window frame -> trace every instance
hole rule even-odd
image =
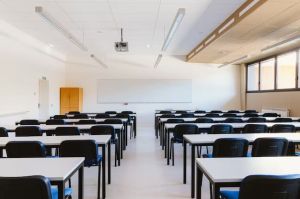
[[[283,92],[296,91],[300,91],[300,86],[299,75],[300,70],[299,67],[300,49],[298,46],[298,48],[282,52],[278,54],[266,57],[262,59],[257,60],[252,62],[247,63],[245,69],[246,67],[246,85],[245,90],[246,88],[246,93],[258,93],[277,92]],[[295,77],[296,83],[294,88],[282,89],[278,89],[277,81],[278,77],[277,78],[278,66],[278,57],[285,54],[292,53],[292,52],[296,52],[296,64],[295,68],[296,72],[296,76]],[[274,89],[268,90],[261,90],[261,65],[262,64],[260,63],[271,59],[274,59],[275,63],[274,68],[275,66],[274,77]],[[258,75],[259,79],[258,86],[258,90],[253,91],[249,91],[248,88],[248,67],[254,64],[257,64],[257,62],[259,66]]]

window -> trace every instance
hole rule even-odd
[[[297,60],[296,62],[297,57],[296,52],[292,52],[292,53],[285,54],[278,57],[277,64],[277,88],[280,89],[286,89],[295,88],[296,86],[296,68]]]
[[[252,65],[250,65],[248,66],[247,71],[248,78],[247,87],[248,91],[255,91],[259,90],[259,65],[260,64],[256,63]]]
[[[261,62],[260,71],[260,90],[274,90],[275,86],[274,81],[275,83],[275,59],[274,58],[264,61]]]

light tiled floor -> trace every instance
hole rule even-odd
[[[144,128],[142,129],[138,129],[138,134],[137,138],[129,141],[127,149],[124,154],[124,158],[121,163],[121,167],[112,167],[112,184],[107,186],[107,199],[186,199],[190,199],[190,161],[188,161],[188,182],[185,186],[182,182],[182,146],[178,144],[175,148],[175,166],[167,166],[166,161],[162,150],[157,139],[155,139],[153,128]],[[85,168],[85,191],[85,199],[95,199],[97,191],[97,168]],[[202,198],[209,198],[209,190],[207,181],[205,180],[203,184],[204,193],[202,193]],[[74,178],[73,186],[75,189],[74,198],[77,198],[76,193],[77,191],[76,178]],[[114,160],[114,156],[112,156],[112,160]],[[189,155],[187,160],[190,160]]]

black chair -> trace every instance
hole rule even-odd
[[[258,117],[260,116],[256,113],[246,113],[242,116],[245,117],[250,117],[248,118],[254,117]]]
[[[185,114],[181,114],[180,117],[183,118],[193,118],[194,116],[194,114],[192,113],[183,113]]]
[[[20,137],[35,136],[42,136],[42,132],[40,128],[37,126],[20,126],[15,129],[15,133],[16,137]]]
[[[238,110],[231,110],[227,111],[227,113],[240,113],[240,111]]]
[[[125,113],[117,113],[115,117],[120,118],[126,118],[130,119],[130,115]]]
[[[173,118],[177,117],[173,114],[163,114],[165,115],[161,115],[160,118]]]
[[[231,117],[233,118],[226,118],[224,121],[224,123],[243,123],[244,122],[241,118],[237,118]]]
[[[211,134],[228,134],[233,133],[233,127],[231,125],[223,124],[215,124],[217,125],[212,125],[208,133]]]
[[[68,119],[67,115],[55,115],[54,114],[53,119]]]
[[[78,111],[70,111],[68,114],[76,115],[81,113]]]
[[[131,111],[123,111],[120,113],[125,114],[133,114],[135,112]]]
[[[98,152],[98,146],[94,140],[67,140],[62,142],[59,148],[60,154],[59,152],[60,157],[83,157],[85,158],[84,165],[85,167],[98,166],[98,184],[97,199],[100,199],[100,185],[101,165],[102,157]],[[102,182],[105,183],[107,182]]]
[[[197,110],[193,113],[198,114],[206,113],[206,111],[202,110]]]
[[[12,142],[8,142],[5,147],[8,159],[9,158],[26,158],[45,157],[47,156],[46,148],[43,143],[42,143],[38,141],[10,141]]]
[[[207,113],[205,116],[205,117],[216,118],[221,116],[217,113]]]
[[[225,113],[220,116],[224,117],[237,117],[237,114],[233,113]]]
[[[246,121],[249,123],[263,123],[267,122],[266,118],[262,117],[251,117]]]
[[[6,129],[2,127],[0,127],[0,137],[8,137],[8,133]],[[0,158],[3,157],[3,150],[1,147],[0,152]]]
[[[280,116],[276,113],[265,113],[264,112],[263,117],[277,117]]]
[[[178,110],[174,112],[177,114],[184,114],[188,113],[188,111]]]
[[[257,111],[255,110],[245,110],[244,113],[257,113]]]
[[[214,110],[210,111],[210,113],[223,113],[223,111],[219,110]]]
[[[86,125],[91,124],[96,124],[97,123],[96,120],[88,119],[84,119],[86,120],[80,120],[76,123],[79,124],[83,124],[81,125],[88,124]]]
[[[214,120],[210,118],[206,118],[205,117],[201,118],[197,118],[195,121],[195,123],[214,123]]]
[[[65,123],[66,122],[62,119],[51,119],[46,121],[46,125],[64,125]]]
[[[39,125],[39,121],[34,119],[25,119],[27,120],[22,120],[20,121],[20,125]]]
[[[163,114],[172,114],[172,111],[161,111],[158,113]]]
[[[57,127],[55,130],[54,134],[57,136],[76,136],[80,135],[80,131],[78,127]]]
[[[168,123],[183,123],[186,122],[182,119],[169,119],[165,122]]]
[[[243,133],[267,133],[268,131],[268,129],[267,125],[261,124],[246,124],[243,129],[242,132]]]
[[[102,118],[110,118],[110,115],[105,113],[100,113],[96,115],[95,118],[101,119]]]
[[[300,176],[298,175],[277,176],[263,175],[252,175],[254,176],[249,176],[244,179],[241,183],[240,187],[240,191],[232,191],[222,190],[220,191],[222,199],[300,199],[299,182]]]
[[[253,144],[252,153],[251,152],[252,157],[270,157],[281,156],[285,156],[287,155],[288,145],[288,140],[284,138],[257,138],[254,142]]]
[[[40,176],[27,176],[25,177],[0,177],[0,191],[1,199],[52,199],[56,199],[58,198],[57,189],[53,187],[51,187],[50,181],[46,177]]]
[[[275,118],[274,122],[293,122],[292,118],[287,118],[277,117],[279,118]]]
[[[103,123],[106,124],[123,124],[122,120],[121,119],[117,119],[114,118],[110,119],[105,119]]]
[[[90,130],[91,135],[111,135],[111,143],[115,144],[115,167],[117,163],[116,164],[117,159],[119,159],[120,152],[120,148],[118,148],[119,144],[119,140],[116,136],[114,127],[109,125],[95,125],[97,126],[92,126]]]
[[[274,133],[291,133],[296,132],[296,127],[294,125],[280,124],[276,124],[271,127],[271,132]]]
[[[105,114],[117,114],[117,112],[115,111],[106,111]]]
[[[74,119],[87,119],[90,117],[86,114],[76,114],[75,116],[74,114]]]
[[[198,133],[198,129],[197,125],[191,124],[178,124],[180,125],[176,125],[174,129],[173,136],[171,139],[171,148],[170,152],[172,157],[172,164],[174,167],[174,144],[177,143],[183,143],[183,135],[188,134],[196,134]]]

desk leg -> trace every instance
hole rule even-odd
[[[167,130],[166,134],[167,132],[166,146],[165,151],[166,149],[167,155],[167,165],[169,165],[170,157],[170,140],[169,142],[170,137],[169,139],[170,135],[169,130]]]
[[[165,151],[165,158],[167,158],[167,141],[166,143],[167,137],[167,133],[169,130],[168,129],[164,129],[163,132],[163,136],[162,134],[163,139],[163,143],[161,144],[163,144],[163,148]]]
[[[83,199],[84,197],[83,198],[84,194],[84,166],[83,166],[79,169],[78,180],[78,197],[79,199]]]
[[[197,177],[196,182],[196,199],[201,199],[202,187],[203,174],[201,170],[197,167],[196,173]]]
[[[187,144],[184,138],[183,141],[183,184],[186,184],[186,164],[187,166],[186,156],[186,154],[187,156],[186,151]]]
[[[134,117],[134,138],[136,138],[137,134],[137,117]]]
[[[57,185],[58,187],[58,199],[64,199],[65,197],[65,192],[64,194],[65,189],[65,185],[64,181],[60,181],[60,183],[59,181]]]
[[[194,198],[195,192],[195,145],[191,145],[191,197]]]
[[[106,195],[106,167],[105,169],[106,165],[106,145],[102,145],[102,199],[104,199]]]
[[[217,184],[213,184],[213,197],[211,198],[215,199],[219,199],[220,193],[220,186]]]
[[[125,141],[127,147],[128,144],[128,132],[127,125],[124,125]]]
[[[111,184],[111,144],[109,141],[107,147],[108,145],[108,184]]]

